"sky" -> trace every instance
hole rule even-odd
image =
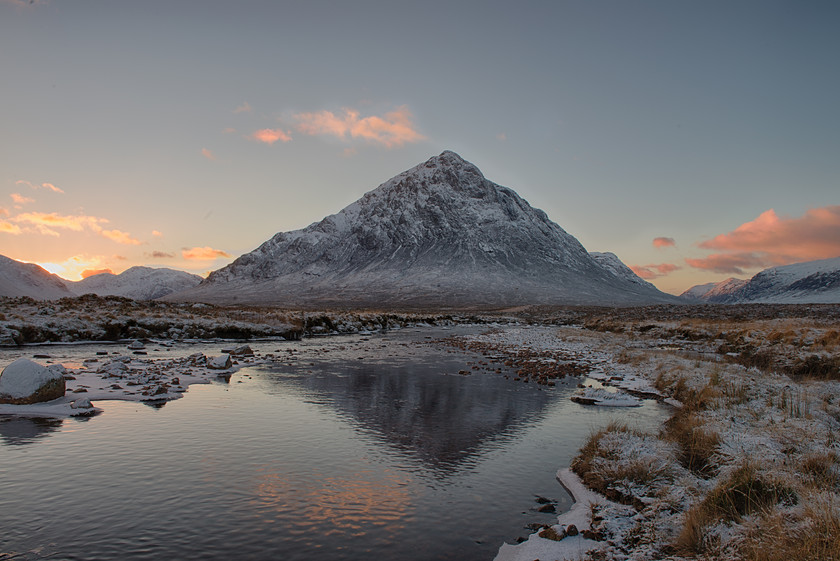
[[[72,281],[102,270],[117,273],[136,265],[181,269],[203,275],[223,266],[280,232],[302,228],[338,211],[397,174],[447,149],[478,166],[490,181],[512,188],[593,251],[610,251],[662,290],[678,294],[696,284],[750,276],[767,267],[840,255],[840,3],[803,0],[717,1],[399,1],[43,0],[0,0],[0,255],[35,263]]]

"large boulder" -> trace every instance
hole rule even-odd
[[[211,369],[220,370],[226,370],[232,368],[232,362],[230,354],[222,354],[222,355],[210,358],[207,359],[207,367]]]
[[[11,404],[30,404],[53,400],[63,397],[66,389],[64,376],[56,369],[49,369],[35,362],[25,358],[20,358],[7,366],[0,374],[0,403]]]

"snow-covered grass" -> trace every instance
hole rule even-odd
[[[565,327],[508,329],[469,338],[461,344],[509,354],[524,352],[572,361],[593,380],[674,404],[674,415],[657,431],[646,433],[618,423],[601,428],[586,442],[571,467],[582,482],[604,500],[594,501],[587,524],[576,528],[590,537],[585,548],[565,546],[564,531],[536,533],[520,546],[503,546],[497,559],[643,560],[652,559],[769,559],[840,559],[840,373],[830,368],[838,358],[837,323],[824,318],[811,307],[787,309],[783,320],[776,311],[751,309],[739,319],[734,309],[721,311],[710,307],[700,310],[705,317],[670,318],[645,316],[638,310],[587,317],[587,329]],[[817,354],[822,370],[808,371],[796,367]],[[757,364],[745,359],[760,351],[769,358]],[[720,346],[737,340],[740,352],[732,352]],[[826,315],[836,318],[837,306]]]
[[[488,321],[483,317],[434,313],[407,313],[328,311],[301,311],[270,307],[227,307],[198,303],[175,303],[156,301],[139,301],[113,296],[87,295],[50,301],[39,301],[28,298],[0,298],[0,346],[13,346],[32,343],[90,341],[109,341],[147,338],[181,340],[188,339],[248,339],[265,337],[295,339],[305,336],[344,333],[360,333],[424,325],[447,325]]]

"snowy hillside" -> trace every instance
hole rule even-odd
[[[340,212],[298,231],[282,232],[228,266],[212,273],[201,285],[172,298],[225,303],[273,303],[294,306],[436,306],[477,307],[529,304],[628,304],[675,301],[672,297],[603,266],[574,238],[511,190],[486,180],[478,168],[448,150],[382,184]]]
[[[622,278],[645,287],[656,289],[654,285],[646,281],[640,277],[613,253],[609,252],[590,252],[590,256],[598,262],[601,266],[610,271],[615,275]]]
[[[102,296],[120,296],[140,300],[151,300],[197,286],[201,281],[202,277],[181,271],[165,268],[154,268],[137,266],[128,269],[118,275],[110,273],[102,273],[88,277],[78,282],[68,282],[69,287],[76,295],[95,294]]]
[[[20,262],[0,255],[0,297],[28,297],[40,300],[58,299],[64,297],[72,297],[73,295],[65,285],[65,281],[56,275],[50,273],[38,265]]]
[[[699,298],[705,301],[717,303],[778,303],[785,304],[808,303],[840,303],[840,257],[836,258],[795,264],[767,269],[757,274],[748,281],[741,281],[730,279],[719,285],[733,281],[728,289],[724,286],[708,291]],[[686,292],[694,291],[697,287]]]
[[[749,281],[735,278],[730,278],[723,281],[709,283],[692,287],[680,295],[681,298],[685,298],[693,300],[700,300],[712,302],[718,302],[727,298],[733,293],[745,285]]]

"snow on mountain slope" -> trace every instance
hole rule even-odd
[[[65,281],[56,275],[50,273],[36,264],[24,263],[0,255],[0,297],[28,297],[40,300],[47,300],[73,296],[66,286]]]
[[[609,252],[589,252],[590,256],[598,262],[603,267],[611,272],[618,277],[622,278],[645,287],[656,289],[654,285],[646,281],[640,277],[613,253]]]
[[[699,298],[705,301],[716,303],[781,303],[785,304],[808,303],[840,303],[840,257],[770,268],[755,275],[748,281],[741,281],[730,279],[718,285],[734,281],[728,287],[722,286],[709,291]]]
[[[735,278],[730,278],[723,281],[709,283],[692,287],[680,295],[681,298],[685,298],[693,300],[701,300],[714,302],[723,300],[746,284],[749,281]]]
[[[300,230],[279,233],[254,250],[212,274],[197,287],[172,298],[231,303],[271,303],[292,306],[344,306],[479,307],[533,304],[627,304],[674,301],[673,297],[618,275],[592,258],[578,241],[549,219],[543,211],[533,208],[513,191],[486,180],[477,167],[448,150],[380,185],[340,212]]]
[[[128,269],[118,275],[110,273],[102,273],[88,277],[78,282],[68,283],[71,290],[77,295],[90,294],[96,294],[100,296],[120,296],[140,300],[151,300],[190,288],[194,287],[201,282],[202,277],[181,271],[165,268],[154,268],[137,266]]]

